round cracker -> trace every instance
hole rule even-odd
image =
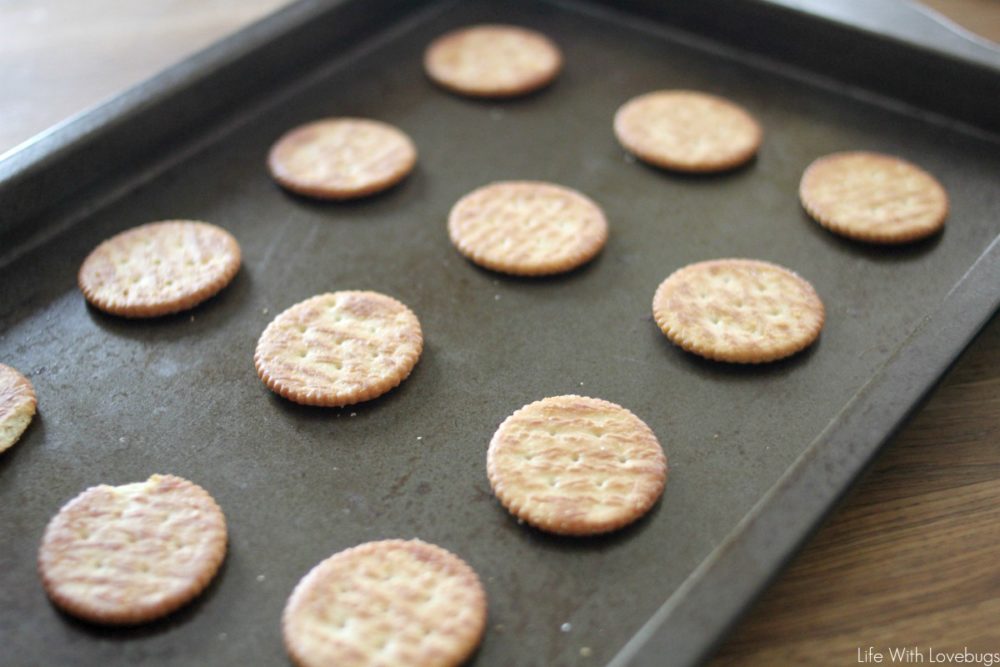
[[[824,227],[840,235],[857,240],[883,244],[907,243],[933,235],[942,229],[949,210],[947,193],[941,184],[927,172],[900,158],[876,153],[856,151],[836,153],[816,159],[804,172],[799,187],[800,199],[805,210]]]
[[[784,358],[804,349],[815,341],[823,327],[825,312],[823,304],[812,285],[792,271],[769,262],[743,259],[721,259],[692,264],[677,270],[661,283],[653,298],[653,315],[661,330],[671,341],[689,352],[714,360],[737,363],[760,363]]]
[[[402,303],[388,296],[373,291],[340,291],[316,296],[294,305],[277,316],[262,333],[257,346],[254,361],[259,376],[269,389],[285,398],[301,404],[338,407],[372,399],[385,393],[407,378],[421,355],[423,343],[421,327],[416,315]]]
[[[569,271],[593,259],[605,245],[608,234],[608,226],[603,212],[597,204],[577,191],[553,184],[533,181],[509,181],[493,183],[475,190],[458,201],[450,212],[448,226],[450,238],[461,253],[480,266],[503,273],[528,276],[549,275]]]
[[[520,27],[507,25],[477,25],[448,32],[434,40],[425,52],[424,67],[429,77],[437,84],[453,92],[473,97],[504,98],[524,95],[546,86],[554,80],[562,68],[562,56],[558,47],[543,34]]]
[[[592,535],[616,530],[639,519],[651,508],[663,492],[667,474],[666,457],[654,433],[645,423],[625,408],[604,400],[573,395],[545,398],[517,410],[501,424],[492,439],[487,456],[487,472],[493,491],[503,506],[515,516],[544,531],[565,535]]]
[[[156,317],[189,309],[215,295],[231,282],[241,266],[241,251],[236,239],[224,229],[204,222],[181,220],[172,220],[145,224],[120,233],[102,243],[90,253],[81,266],[78,276],[78,284],[87,301],[104,312],[130,318]]]
[[[364,197],[390,188],[407,176],[414,168],[418,153],[411,139],[396,127],[379,121],[357,118],[329,118],[302,125],[283,135],[273,146],[268,156],[268,167],[273,178],[283,187],[299,194],[321,199],[342,200]]]
[[[640,159],[654,166],[678,171],[700,173],[730,170],[747,162],[756,154],[762,141],[763,132],[758,122],[743,108],[723,98],[701,92],[681,90],[662,90],[648,93],[631,99],[618,110],[614,119],[614,132],[623,147]]]
[[[201,593],[217,572],[226,554],[227,528],[221,509],[203,488],[173,475],[152,475],[147,481],[114,487],[105,485],[91,487],[66,504],[47,525],[37,561],[44,588],[53,602],[64,611],[88,621],[105,624],[135,624],[159,618],[183,606]]]
[[[0,364],[0,454],[15,444],[30,424],[36,412],[37,401],[35,392],[30,381],[18,371],[4,364]]]
[[[297,585],[284,608],[282,622],[285,647],[298,667],[366,667],[372,665],[406,665],[410,667],[449,667],[461,664],[474,652],[484,633],[487,616],[486,594],[478,577],[464,561],[440,547],[417,540],[390,540],[366,543],[338,553],[316,565]]]

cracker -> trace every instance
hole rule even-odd
[[[235,238],[224,229],[204,222],[172,220],[145,224],[120,233],[98,245],[83,262],[78,275],[78,284],[88,302],[104,312],[130,318],[156,317],[190,309],[213,296],[230,283],[239,270],[241,259],[240,248]]]
[[[88,621],[105,624],[135,624],[159,618],[183,606],[201,593],[218,571],[226,553],[227,531],[223,513],[207,491],[188,481],[171,475],[152,475],[147,481],[114,487],[105,485],[91,487],[66,504],[47,525],[37,562],[43,585],[52,602],[68,613]]]
[[[285,398],[300,404],[337,407],[372,399],[394,388],[407,378],[420,357],[423,342],[420,324],[415,314],[402,303],[386,295],[369,291],[341,291],[316,296],[288,308],[271,322],[260,337],[254,359],[258,374],[267,387]]]
[[[558,185],[533,181],[509,181],[493,183],[475,190],[458,201],[450,212],[448,226],[450,238],[461,253],[480,266],[503,273],[528,276],[548,275],[569,271],[589,261],[598,254],[605,244],[608,236],[607,222],[600,207],[581,193]]]
[[[800,199],[805,210],[824,227],[842,236],[861,241],[884,244],[906,243],[927,237],[941,231],[948,213],[949,205],[946,191],[933,176],[916,166],[899,158],[870,152],[840,152],[816,159],[804,172],[799,187]]]
[[[756,153],[762,141],[763,132],[757,121],[743,108],[723,98],[695,91],[677,90],[665,90],[648,93],[631,99],[618,110],[614,119],[614,132],[623,147],[640,159],[654,166],[677,171],[701,173],[729,170],[748,162]]]
[[[653,315],[664,334],[674,343],[690,352],[713,360],[738,363],[760,363],[784,358],[804,349],[816,340],[824,323],[825,313],[823,303],[811,285],[792,271],[768,262],[742,259],[722,259],[691,264],[676,271],[661,283],[654,296]]]
[[[592,535],[616,530],[639,519],[651,508],[663,492],[667,474],[666,457],[654,433],[645,423],[625,408],[604,400],[573,395],[546,398],[530,404],[515,412],[500,425],[490,444],[487,456],[487,472],[493,491],[503,506],[518,518],[542,530],[563,535]]]
[[[477,25],[448,32],[434,40],[425,52],[424,67],[429,77],[437,84],[453,92],[473,97],[504,98],[524,95],[546,86],[554,80],[562,68],[562,56],[560,50],[549,38],[535,31],[508,25]]]
[[[404,179],[414,168],[417,157],[416,148],[408,136],[396,127],[379,121],[357,118],[329,118],[305,124],[286,133],[273,145],[268,158],[268,167],[273,178],[284,188],[302,195],[323,199],[342,200],[364,197],[386,190]]]
[[[338,553],[318,564],[299,582],[287,602],[282,619],[285,646],[294,663],[302,667],[396,665],[411,667],[446,667],[460,665],[474,652],[484,633],[487,615],[486,595],[477,575],[464,561],[440,547],[417,540],[388,540],[366,543]]]
[[[0,454],[15,444],[30,424],[36,412],[37,400],[32,384],[29,380],[16,370],[0,363]]]

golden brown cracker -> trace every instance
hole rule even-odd
[[[402,303],[386,295],[369,291],[341,291],[315,296],[287,309],[271,322],[260,337],[254,359],[258,374],[269,389],[288,399],[301,404],[336,407],[374,399],[400,384],[411,372],[422,352],[423,340],[420,324],[415,314]]]
[[[411,667],[454,667],[464,662],[476,649],[484,632],[487,615],[486,594],[476,574],[464,561],[442,548],[417,540],[389,540],[366,543],[338,553],[316,565],[297,585],[286,604],[282,620],[285,647],[298,667],[367,667],[373,665],[397,665]]]
[[[425,52],[424,61],[425,71],[435,83],[453,92],[473,97],[500,98],[519,96],[540,89],[553,81],[562,68],[562,56],[558,47],[543,34],[517,26],[501,25],[477,25],[449,32],[434,40]]]
[[[800,199],[807,212],[824,227],[840,235],[857,240],[883,244],[908,243],[934,234],[942,229],[949,210],[948,194],[935,178],[915,165],[896,157],[868,152],[855,151],[836,153],[817,159],[803,173],[799,189]]]
[[[653,315],[664,334],[673,342],[689,352],[714,360],[737,363],[757,363],[771,361],[792,355],[813,343],[823,327],[825,315],[823,303],[811,285],[792,271],[768,262],[743,259],[722,259],[691,264],[676,271],[661,283],[654,296]]]
[[[388,189],[402,180],[413,170],[417,157],[417,150],[410,138],[396,127],[379,121],[359,118],[329,118],[309,123],[289,131],[276,142],[269,153],[268,166],[273,178],[285,188],[299,194],[317,198],[339,200],[363,197]]]
[[[762,141],[763,132],[758,122],[743,108],[723,98],[701,92],[682,90],[662,90],[641,95],[630,100],[617,111],[614,120],[614,131],[621,145],[640,159],[654,166],[684,172],[715,172],[729,170],[748,162],[756,153]]]
[[[666,457],[654,433],[645,423],[625,408],[604,400],[573,395],[546,398],[517,410],[501,424],[490,443],[487,458],[487,472],[493,490],[503,506],[520,519],[544,531],[566,535],[591,535],[613,531],[635,521],[646,513],[662,494],[667,476]]]
[[[120,233],[98,245],[83,262],[78,275],[79,286],[88,302],[102,311],[129,318],[157,317],[189,309],[215,295],[231,282],[240,268],[241,254],[237,240],[223,228],[203,222],[182,220],[172,220],[145,224]]]
[[[159,618],[188,603],[206,587],[218,571],[226,552],[227,534],[225,518],[212,497],[203,488],[173,475],[154,475],[145,482],[116,486],[93,486],[66,504],[46,527],[37,562],[44,587],[52,601],[64,611],[88,621],[105,624],[135,624]]]
[[[461,253],[480,266],[496,271],[515,275],[536,276],[567,272],[593,259],[605,245],[608,234],[608,226],[603,212],[597,204],[577,191],[557,185],[534,181],[508,181],[494,183],[475,190],[458,201],[450,212],[448,226],[450,238]]]
[[[15,369],[0,363],[0,454],[15,444],[30,424],[36,412],[37,400],[32,384],[27,378]]]

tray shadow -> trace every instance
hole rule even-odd
[[[409,205],[408,202],[421,194],[424,188],[423,172],[418,163],[410,173],[399,181],[383,190],[362,196],[342,199],[325,198],[303,194],[273,183],[273,187],[280,193],[285,201],[299,207],[325,212],[364,213],[369,214],[378,209]],[[358,218],[358,221],[372,222],[370,218]]]
[[[313,421],[327,421],[343,419],[356,419],[360,421],[370,416],[376,416],[378,412],[404,398],[411,391],[421,391],[412,387],[421,382],[421,378],[436,370],[433,361],[435,354],[433,347],[425,345],[420,358],[408,377],[395,387],[373,399],[341,407],[332,407],[300,404],[285,398],[270,390],[258,379],[260,389],[268,394],[271,404],[288,417]],[[433,384],[435,379],[427,379]]]
[[[670,341],[660,330],[650,314],[642,319],[650,323],[650,335],[658,338],[658,343],[668,356],[679,364],[692,369],[701,377],[716,377],[720,375],[739,380],[786,375],[806,363],[815,355],[822,344],[823,338],[822,332],[814,342],[804,349],[788,357],[769,362],[755,363],[735,363],[711,360],[687,351]]]
[[[15,443],[0,454],[0,477],[2,477],[8,468],[14,466],[16,459],[29,448],[35,446],[42,446],[45,439],[45,428],[44,417],[39,409],[34,416],[31,422]]]
[[[91,321],[106,334],[136,340],[175,340],[204,335],[205,331],[220,327],[228,320],[238,317],[242,306],[247,302],[253,288],[253,280],[245,267],[241,268],[232,282],[217,294],[190,309],[167,315],[147,318],[127,318],[103,312],[89,303],[85,305]]]
[[[879,262],[896,263],[917,259],[928,254],[936,248],[942,240],[947,229],[947,225],[940,230],[928,237],[907,243],[895,244],[883,244],[866,242],[845,237],[825,228],[812,218],[803,210],[800,217],[802,224],[808,225],[813,236],[837,250],[846,253],[858,254],[870,260]]]
[[[758,155],[756,154],[747,161],[716,171],[695,172],[691,171],[682,171],[654,165],[644,161],[622,148],[623,154],[622,160],[631,166],[636,165],[652,173],[689,184],[714,184],[721,181],[731,180],[741,176],[749,175],[758,162]]]
[[[95,638],[114,641],[126,641],[153,637],[164,634],[181,627],[192,621],[198,615],[202,608],[215,598],[228,569],[228,565],[232,555],[230,551],[226,556],[212,580],[198,596],[180,608],[164,617],[149,622],[125,626],[103,625],[78,618],[53,605],[59,616],[69,627]]]
[[[649,527],[659,513],[662,503],[662,496],[644,515],[634,522],[620,529],[603,534],[588,536],[578,536],[560,535],[543,531],[521,521],[505,510],[499,502],[495,502],[497,511],[504,512],[507,516],[500,530],[506,533],[513,533],[520,539],[526,539],[547,550],[564,552],[595,551],[607,551],[635,538]]]

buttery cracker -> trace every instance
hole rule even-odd
[[[357,118],[330,118],[309,123],[289,131],[276,142],[269,153],[268,166],[272,176],[281,186],[296,193],[316,198],[336,200],[360,198],[385,190],[398,183],[413,170],[418,152],[409,137],[400,130],[388,124],[373,120]]]
[[[763,132],[758,122],[743,108],[723,98],[701,92],[682,90],[661,90],[641,95],[629,101],[618,110],[614,119],[614,131],[622,146],[641,160],[658,167],[683,172],[716,172],[729,170],[748,162],[756,153],[762,141]]]
[[[415,314],[402,303],[386,295],[369,291],[341,291],[316,296],[290,307],[275,318],[260,336],[254,359],[258,374],[268,388],[287,399],[301,404],[338,407],[372,399],[399,385],[411,372],[422,352],[423,340],[420,324]]]
[[[811,285],[792,271],[768,262],[743,259],[721,259],[688,265],[671,274],[657,289],[653,302],[653,316],[664,334],[674,343],[688,351],[713,360],[738,363],[758,363],[776,360],[792,355],[813,343],[823,327],[825,312],[822,302]]]
[[[452,667],[461,664],[474,652],[484,633],[487,615],[486,595],[477,575],[464,561],[440,547],[417,540],[390,540],[366,543],[337,553],[317,565],[299,582],[287,602],[282,619],[285,647],[298,667],[397,665],[411,667]]]
[[[30,424],[36,412],[37,402],[36,396],[31,382],[18,371],[4,364],[0,364],[0,454],[15,444]]]
[[[946,191],[933,176],[916,166],[899,158],[870,152],[841,152],[817,159],[804,171],[799,188],[800,199],[805,210],[824,227],[842,236],[871,243],[890,244],[906,243],[930,236],[941,230],[947,217],[949,205]]]
[[[88,621],[105,624],[136,624],[159,618],[183,606],[202,592],[218,571],[226,552],[227,532],[224,514],[206,491],[191,482],[171,475],[154,475],[146,481],[117,487],[102,485],[90,488],[66,504],[47,526],[39,553],[38,564],[43,585],[52,602],[68,613]]]
[[[88,302],[102,311],[129,318],[157,317],[189,309],[215,295],[231,282],[240,268],[241,254],[237,240],[224,229],[204,222],[181,220],[172,220],[145,224],[120,233],[100,244],[83,262],[78,275],[79,286]]]
[[[428,47],[424,59],[425,70],[430,78],[439,85],[454,92],[472,97],[501,98],[520,96],[544,87],[553,81],[562,68],[562,55],[557,46],[545,36],[535,31],[508,25],[478,25],[453,31],[439,37]]]
[[[625,408],[604,400],[573,395],[546,398],[530,404],[516,411],[500,425],[490,444],[487,456],[487,472],[493,491],[503,506],[518,518],[544,531],[566,535],[591,535],[613,531],[637,520],[647,512],[662,494],[667,476],[666,457],[654,433],[645,423]]]
[[[503,273],[528,276],[548,275],[569,271],[593,259],[607,242],[608,228],[604,213],[596,203],[575,190],[552,184],[534,181],[508,181],[494,183],[477,189],[460,199],[451,210],[448,221],[449,234],[453,243],[462,254],[480,266]]]

